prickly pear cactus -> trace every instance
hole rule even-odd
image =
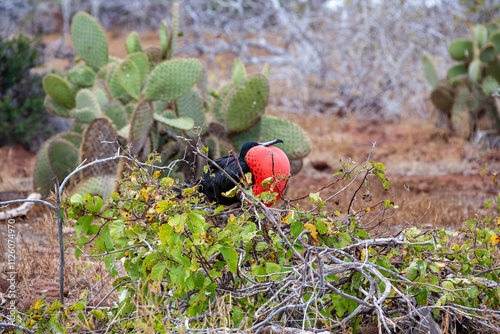
[[[84,60],[86,64],[93,68],[94,70],[98,70],[108,63],[108,43],[103,29],[95,19],[87,13],[79,12],[73,18],[71,25],[71,34],[75,48],[79,56]]]
[[[500,111],[495,106],[493,94],[500,86],[500,31],[496,25],[485,26],[478,24],[471,28],[471,39],[462,38],[454,40],[450,43],[448,50],[451,58],[459,63],[448,69],[445,81],[440,81],[433,62],[428,56],[424,56],[422,60],[425,75],[433,89],[429,98],[438,110],[447,116],[456,134],[466,139],[471,138],[475,131],[491,129],[480,128],[480,124],[494,125],[500,131]]]
[[[242,83],[233,88],[228,95],[222,108],[222,112],[225,126],[230,132],[237,133],[247,130],[255,125],[264,112],[268,101],[269,87],[267,78],[262,75],[255,75],[242,81]]]
[[[266,142],[278,138],[282,139],[285,143],[276,144],[275,146],[283,150],[287,155],[290,160],[298,160],[303,158],[309,154],[310,150],[310,143],[303,131],[299,126],[289,121],[272,116],[263,115],[257,124],[245,132],[231,136],[236,147],[241,147],[245,142],[250,141]]]
[[[303,157],[308,151],[308,140],[298,126],[287,121],[263,117],[269,94],[268,67],[264,70],[266,74],[248,75],[242,61],[236,60],[233,67],[233,81],[217,93],[207,94],[207,74],[202,64],[196,59],[174,59],[179,31],[179,5],[174,4],[169,28],[165,20],[161,22],[159,32],[159,47],[151,47],[143,50],[138,33],[132,31],[127,38],[125,45],[128,54],[125,59],[109,56],[105,32],[96,20],[86,13],[77,13],[72,20],[71,34],[79,62],[64,75],[49,74],[44,79],[44,88],[46,92],[45,106],[51,112],[61,117],[72,118],[71,133],[54,137],[43,146],[38,156],[35,169],[35,185],[46,196],[53,187],[52,177],[63,178],[82,161],[90,162],[113,156],[117,149],[115,145],[102,143],[118,140],[123,147],[130,147],[130,153],[140,160],[145,159],[152,150],[159,152],[166,166],[172,159],[181,159],[186,144],[174,136],[194,139],[198,137],[209,145],[211,157],[226,154],[231,145],[231,135],[236,143],[239,137],[254,141],[276,135],[285,140],[287,131],[294,134],[285,148],[294,157]],[[110,161],[85,169],[80,173],[81,179],[74,189],[80,192],[88,192],[108,196],[116,186],[113,180],[121,175],[124,167],[117,161]],[[209,131],[209,122],[215,122],[224,129],[221,139]],[[201,159],[196,159],[196,170],[200,170]],[[178,170],[194,170],[178,164]]]
[[[156,67],[152,72],[145,89],[145,98],[149,100],[163,100],[165,101],[178,99],[188,92],[196,82],[200,75],[202,70],[201,64],[196,59],[175,59],[166,61]]]
[[[72,171],[77,167],[80,161],[77,147],[82,140],[81,136],[75,133],[65,132],[55,136],[42,145],[36,159],[34,174],[34,180],[33,182],[35,190],[44,196],[48,196],[54,188],[54,183],[53,178],[56,177],[60,182]]]
[[[221,148],[223,142],[217,139],[228,135],[234,144],[233,149],[238,150],[246,141],[267,141],[278,138],[283,140],[284,144],[277,145],[286,153],[290,160],[301,161],[310,151],[310,142],[303,130],[297,125],[292,122],[264,114],[268,99],[269,91],[269,85],[268,81],[269,71],[268,64],[264,67],[263,74],[248,75],[242,61],[237,58],[233,65],[233,71],[232,82],[226,84],[217,92],[211,94],[215,99],[210,110],[213,118],[219,126],[211,126],[210,129],[220,129],[216,131],[209,131],[210,135],[207,139],[206,144],[210,151],[220,154],[227,154],[227,148]],[[221,134],[220,127],[224,129]],[[300,167],[294,171],[300,171]],[[296,165],[301,166],[301,162]]]
[[[70,109],[75,107],[75,98],[71,89],[68,83],[65,79],[58,76],[54,74],[49,74],[44,78],[43,83],[44,88],[50,98],[56,103],[62,106]]]
[[[128,142],[132,144],[131,153],[134,154],[138,154],[149,139],[148,134],[149,134],[154,122],[154,111],[152,107],[150,101],[145,101],[140,102],[132,115],[130,126]]]

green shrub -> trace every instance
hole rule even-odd
[[[47,137],[51,133],[50,128],[43,126],[46,119],[46,112],[43,104],[44,94],[42,86],[42,77],[37,74],[33,74],[29,71],[38,65],[41,60],[39,52],[39,41],[30,39],[22,34],[10,40],[5,40],[0,37],[0,146],[6,144],[20,144],[30,149],[30,141],[37,136]]]

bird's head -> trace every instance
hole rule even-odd
[[[278,143],[283,143],[283,140],[279,139],[276,139],[271,141],[263,143],[259,143],[254,141],[250,141],[243,144],[240,151],[240,158],[246,159],[245,158],[249,150],[257,146],[262,146],[266,147],[274,145]]]

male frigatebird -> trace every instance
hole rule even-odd
[[[226,156],[218,158],[214,162],[230,175],[236,181],[240,183],[245,174],[251,172],[254,185],[253,188],[255,194],[259,194],[263,191],[261,183],[264,179],[271,177],[276,177],[279,190],[276,189],[273,191],[283,193],[286,187],[286,180],[290,175],[290,167],[288,159],[282,150],[271,146],[278,143],[283,143],[282,139],[276,139],[272,141],[264,143],[252,142],[254,141],[244,143],[238,156],[239,167],[233,156]],[[204,193],[210,201],[214,201],[223,205],[231,205],[240,201],[236,196],[232,197],[227,197],[221,194],[234,188],[235,184],[218,168],[214,164],[209,163],[207,172],[192,185],[199,185],[200,191]]]

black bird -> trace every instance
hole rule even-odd
[[[191,186],[199,185],[201,189],[199,190],[204,193],[211,202],[215,201],[216,202],[223,205],[229,205],[241,202],[236,196],[232,197],[226,197],[221,194],[234,188],[235,184],[218,168],[214,164],[209,163],[207,172],[200,178],[194,182]],[[214,162],[219,166],[237,182],[251,171],[245,159],[248,152],[253,148],[260,145],[265,147],[284,142],[280,139],[276,139],[272,141],[264,143],[260,143],[251,141],[243,144],[238,157],[238,162],[241,167],[241,171],[233,156],[226,156],[218,158]]]

